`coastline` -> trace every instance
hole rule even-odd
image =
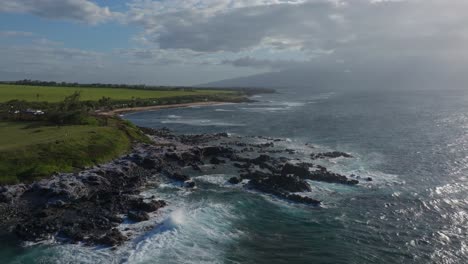
[[[146,111],[153,110],[165,109],[180,108],[184,108],[198,106],[208,106],[219,105],[232,104],[229,102],[207,101],[205,102],[197,102],[180,104],[158,105],[141,107],[125,108],[120,108],[108,111],[104,111],[96,112],[100,115],[109,116],[113,116],[121,114],[129,113]]]
[[[132,152],[115,160],[72,173],[62,173],[28,184],[19,184],[0,187],[0,213],[4,216],[0,221],[0,227],[21,241],[40,242],[53,238],[65,243],[82,243],[86,246],[101,245],[111,247],[119,246],[132,239],[140,232],[137,225],[132,225],[125,229],[120,228],[124,222],[135,223],[148,221],[163,208],[174,203],[170,199],[160,200],[154,196],[146,197],[141,193],[150,186],[158,186],[162,184],[173,184],[188,191],[198,186],[192,175],[199,173],[210,173],[228,167],[238,172],[225,184],[237,185],[242,189],[255,191],[276,197],[285,201],[315,207],[320,206],[321,201],[301,194],[305,192],[313,192],[306,180],[348,185],[357,185],[359,181],[327,170],[325,167],[301,160],[298,164],[293,152],[275,145],[284,139],[262,137],[263,142],[252,142],[243,137],[232,138],[227,133],[188,135],[177,135],[167,129],[139,128],[151,138],[152,143],[138,143],[133,146]],[[311,156],[311,160],[343,157],[353,158],[348,153],[334,152]],[[282,153],[282,157],[276,157],[277,153]]]

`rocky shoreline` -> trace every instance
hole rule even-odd
[[[228,180],[229,184],[241,184],[245,188],[272,195],[290,201],[319,207],[321,201],[297,193],[311,192],[310,184],[306,181],[319,181],[338,184],[355,185],[360,181],[330,171],[325,167],[291,157],[295,150],[273,148],[281,139],[262,138],[265,143],[251,144],[243,142],[241,137],[232,137],[225,133],[193,135],[178,135],[166,129],[156,129],[140,128],[153,139],[154,144],[135,144],[131,153],[110,163],[93,167],[77,173],[58,174],[50,178],[32,183],[0,187],[0,226],[4,236],[13,234],[21,240],[36,242],[53,239],[66,243],[82,243],[86,245],[95,245],[118,246],[130,238],[118,228],[124,221],[137,222],[147,221],[162,208],[172,202],[159,200],[154,197],[144,198],[140,193],[150,185],[154,186],[161,182],[172,181],[180,182],[183,188],[193,189],[197,184],[190,178],[191,172],[201,172],[221,166],[231,166],[239,175]],[[311,160],[330,158],[353,158],[349,154],[340,152],[316,153],[311,156]]]

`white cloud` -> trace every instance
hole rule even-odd
[[[337,14],[328,15],[328,12],[338,8],[336,3],[324,0],[320,1],[282,1],[278,0],[238,1],[227,0],[223,1],[198,0],[144,1],[140,0],[133,2],[130,6],[128,21],[144,27],[144,34],[141,38],[147,43],[154,43],[162,49],[187,49],[199,52],[237,52],[255,48],[267,42],[272,42],[272,48],[278,47],[279,49],[294,48],[320,48],[320,36],[324,42],[330,40],[324,39],[323,30],[330,32],[341,30],[340,24],[344,23],[344,18]]]
[[[101,7],[93,2],[86,0],[7,0],[5,1],[0,1],[0,12],[9,13],[29,13],[41,17],[51,19],[59,19],[77,21],[92,24],[96,24],[117,18],[120,14],[119,13],[111,12],[108,7]]]

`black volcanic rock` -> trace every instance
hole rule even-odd
[[[135,210],[147,212],[152,212],[156,211],[161,208],[167,205],[167,204],[165,201],[161,200],[146,202],[141,198],[138,198],[140,199],[133,200],[130,205],[133,210]]]
[[[248,173],[242,174],[239,176],[243,179],[255,180],[264,179],[272,176],[274,175],[265,172],[259,171],[249,171]]]
[[[123,244],[127,239],[120,231],[116,229],[112,229],[110,232],[106,233],[103,237],[96,239],[99,243],[104,245],[111,246],[115,246]]]
[[[141,166],[146,169],[155,169],[161,166],[161,161],[159,159],[143,158],[140,164],[140,166]]]
[[[210,159],[210,163],[216,165],[222,164],[223,163],[227,163],[223,160],[216,158],[218,157],[213,157]]]
[[[202,171],[201,167],[199,165],[195,164],[192,164],[190,165],[193,170],[196,171]]]
[[[335,173],[330,172],[325,169],[325,170],[316,171],[310,174],[311,175],[307,178],[311,180],[326,182],[331,183],[336,183],[350,185],[355,185],[359,183],[359,181],[353,179],[349,179],[345,176]]]
[[[276,191],[297,192],[307,192],[311,191],[310,186],[303,180],[296,176],[292,175],[286,175],[284,176],[280,175],[275,176],[271,176],[266,178],[261,179],[257,179],[251,180],[249,184],[256,189],[272,193],[275,193]]]
[[[314,159],[335,158],[342,157],[348,158],[352,158],[353,156],[347,153],[336,151],[332,151],[334,152],[317,153],[311,154],[311,158]]]
[[[206,157],[209,156],[217,156],[228,157],[234,153],[233,149],[219,146],[211,146],[201,149],[201,151],[202,155]]]
[[[310,175],[309,167],[306,163],[298,164],[286,163],[283,167],[281,171],[281,175],[285,176],[290,174],[298,176],[302,178],[308,178]]]
[[[150,219],[149,214],[143,211],[131,211],[128,213],[128,217],[131,221],[140,222],[149,220]]]
[[[193,180],[189,180],[189,181],[184,182],[184,187],[187,188],[194,188],[196,185],[194,181]]]
[[[285,198],[292,201],[296,202],[301,203],[318,206],[319,205],[321,204],[321,201],[313,199],[308,197],[302,196],[295,194],[290,194],[285,197]]]
[[[229,183],[234,184],[239,184],[242,180],[240,178],[236,177],[231,177],[228,181]]]
[[[169,172],[168,175],[169,178],[174,180],[184,182],[190,180],[190,177],[186,175],[182,174],[178,172],[172,173]]]

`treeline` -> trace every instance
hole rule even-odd
[[[240,88],[234,87],[224,88],[202,87],[178,86],[153,86],[141,84],[117,84],[95,83],[84,84],[73,82],[74,83],[65,82],[45,81],[25,79],[24,80],[12,81],[9,82],[7,81],[0,82],[0,84],[10,84],[21,85],[36,86],[40,86],[73,87],[79,87],[83,88],[87,87],[98,88],[123,88],[127,89],[150,90],[158,90],[165,91],[169,90],[174,91],[174,90],[185,91],[193,91],[202,89],[205,90],[217,90],[234,91],[241,92],[247,95],[252,95],[264,93],[274,93],[275,89],[254,87],[250,88]]]
[[[193,90],[197,90],[192,87],[184,87],[154,86],[150,86],[142,84],[117,84],[95,83],[91,83],[85,84],[73,82],[74,83],[65,82],[45,81],[25,79],[24,80],[12,81],[9,82],[7,81],[0,82],[0,83],[5,84],[25,85],[32,86],[67,87],[73,87],[84,88],[88,87],[97,88],[123,88],[128,89],[151,90],[184,90],[188,91]]]
[[[76,92],[71,95],[66,97],[63,101],[57,103],[39,102],[29,102],[21,100],[13,100],[3,104],[0,104],[0,118],[4,120],[13,121],[45,121],[49,123],[57,125],[78,124],[93,124],[98,120],[90,115],[97,105],[93,102],[80,100],[81,96],[80,92]],[[37,110],[40,110],[40,114],[38,114]]]

